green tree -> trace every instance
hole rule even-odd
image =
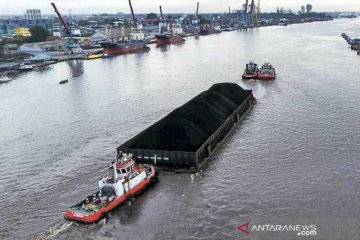
[[[35,26],[30,28],[31,36],[30,38],[29,36],[28,42],[41,42],[46,41],[46,40],[49,35],[49,33],[44,27],[40,26]]]
[[[153,13],[149,13],[149,15],[148,13],[146,19],[157,19],[157,14]]]

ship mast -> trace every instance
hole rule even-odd
[[[137,28],[137,23],[133,9],[132,5],[131,0],[129,0],[129,4],[131,11],[132,16],[134,24],[134,27]]]

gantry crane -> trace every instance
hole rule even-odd
[[[60,21],[64,28],[64,30],[66,34],[69,38],[65,46],[64,52],[66,53],[64,54],[81,54],[83,53],[83,49],[80,46],[80,44],[78,40],[74,38],[71,28],[67,22],[64,19],[58,10],[55,4],[56,3],[51,3],[52,6]]]

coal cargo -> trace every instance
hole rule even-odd
[[[123,153],[132,154],[136,162],[154,164],[161,167],[173,170],[188,171],[197,171],[205,163],[207,159],[223,141],[226,137],[250,110],[255,101],[251,90],[245,90],[236,84],[232,83],[222,83],[213,85],[209,90],[203,92],[182,106],[176,109],[166,116],[133,138],[121,145],[117,150],[119,157]]]

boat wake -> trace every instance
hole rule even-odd
[[[52,239],[62,232],[70,228],[74,223],[75,222],[68,222],[64,223],[59,223],[52,227],[47,231],[42,233],[34,239],[39,240],[45,240]]]

